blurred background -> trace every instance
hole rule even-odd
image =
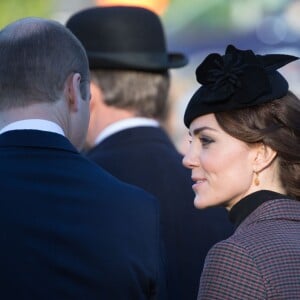
[[[171,106],[169,118],[165,126],[173,138],[180,151],[184,152],[186,145],[185,135],[187,131],[182,122],[183,112],[190,97],[199,86],[195,80],[194,71],[197,66],[208,53],[215,52],[223,54],[227,44],[232,44],[241,49],[252,49],[260,54],[269,53],[282,53],[300,56],[300,0],[0,0],[0,9],[1,13],[0,24],[1,28],[11,22],[24,17],[35,16],[53,19],[64,24],[71,14],[81,9],[97,5],[130,5],[141,6],[151,9],[160,15],[165,31],[169,51],[186,53],[190,61],[189,65],[181,69],[171,70],[172,82],[170,96]],[[290,83],[290,89],[299,96],[300,92],[300,62],[296,62],[282,68],[281,71]]]

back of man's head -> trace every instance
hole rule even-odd
[[[87,91],[86,85],[89,80],[88,61],[84,50],[81,44],[70,31],[57,22],[38,18],[26,18],[15,22],[9,25],[0,31],[0,110],[25,106],[36,103],[47,102],[54,102],[62,97],[64,85],[68,76],[73,73],[79,73],[81,76],[81,91],[84,98]]]
[[[152,73],[140,71],[128,70],[91,70],[91,79],[102,91],[104,103],[108,106],[131,111],[137,116],[152,118],[156,119],[160,121],[164,121],[167,115],[168,109],[167,101],[170,83],[169,75],[167,72],[163,73]]]

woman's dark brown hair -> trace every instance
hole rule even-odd
[[[279,163],[280,180],[286,190],[288,196],[300,200],[300,101],[293,93],[289,92],[286,96],[280,99],[275,100],[268,103],[243,109],[226,112],[215,113],[216,118],[222,129],[232,136],[249,144],[254,143],[261,142],[269,146],[277,152],[277,156]]]

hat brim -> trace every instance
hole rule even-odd
[[[184,54],[178,53],[163,54],[159,53],[143,53],[139,52],[137,53],[131,52],[119,53],[115,52],[107,53],[103,53],[87,51],[89,61],[90,69],[120,69],[139,70],[153,72],[158,71],[162,71],[167,70],[173,68],[179,68],[187,65],[188,61],[187,57]]]

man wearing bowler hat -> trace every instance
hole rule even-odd
[[[164,244],[169,299],[196,299],[199,279],[204,259],[211,246],[231,233],[231,228],[224,210],[213,209],[205,211],[197,211],[193,206],[192,182],[189,174],[182,165],[182,158],[160,124],[166,115],[169,86],[169,69],[182,67],[187,64],[187,58],[182,53],[168,53],[163,28],[158,16],[144,8],[120,6],[97,7],[84,10],[75,14],[67,21],[66,25],[82,43],[87,52],[92,78],[91,82],[92,98],[90,107],[91,115],[87,143],[91,148],[86,155],[121,180],[138,186],[158,197],[160,203],[162,232]]]

